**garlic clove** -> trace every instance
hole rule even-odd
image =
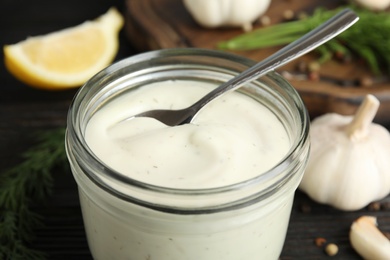
[[[378,229],[377,224],[376,218],[371,216],[362,216],[353,222],[351,226],[350,232],[349,236],[352,247],[365,259],[390,259],[390,240]]]

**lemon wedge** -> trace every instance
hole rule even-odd
[[[87,21],[79,25],[40,36],[30,37],[25,40],[15,44],[3,46],[4,53],[5,65],[8,71],[21,81],[31,86],[42,89],[53,90],[58,90],[80,86],[95,74],[110,64],[114,59],[119,47],[118,34],[124,23],[122,15],[114,8],[110,8],[107,12],[96,19],[92,21]]]

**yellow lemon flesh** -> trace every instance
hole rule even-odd
[[[45,35],[41,36],[30,37],[25,40],[15,44],[4,46],[4,53],[5,65],[8,71],[21,81],[31,86],[38,88],[52,90],[57,90],[80,86],[95,74],[110,64],[113,60],[118,50],[118,34],[124,23],[122,15],[115,8],[111,8],[104,14],[95,20],[85,22],[77,26],[65,29]]]

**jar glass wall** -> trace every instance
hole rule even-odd
[[[74,99],[69,110],[66,147],[73,174],[78,186],[85,227],[91,252],[95,259],[235,259],[277,259],[282,249],[287,229],[294,193],[300,181],[308,159],[309,143],[308,137],[309,121],[306,110],[297,92],[279,74],[272,72],[261,78],[236,90],[268,109],[281,124],[289,139],[290,146],[285,156],[279,160],[268,170],[250,178],[223,186],[191,189],[161,186],[127,176],[109,166],[95,154],[86,141],[86,128],[92,117],[116,99],[150,85],[172,80],[209,83],[217,86],[254,64],[254,62],[244,58],[223,52],[199,49],[167,49],[140,54],[114,64],[99,73],[83,86]]]

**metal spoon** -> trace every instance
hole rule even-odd
[[[333,38],[347,29],[356,22],[359,18],[354,12],[349,9],[345,9],[334,16],[324,23],[297,40],[284,47],[277,52],[241,73],[230,80],[224,83],[206,95],[188,108],[177,110],[161,109],[163,110],[151,110],[138,114],[132,117],[149,117],[154,118],[169,126],[179,125],[191,122],[195,115],[208,103],[222,94],[231,91],[264,75],[268,72],[285,64],[305,54]]]

